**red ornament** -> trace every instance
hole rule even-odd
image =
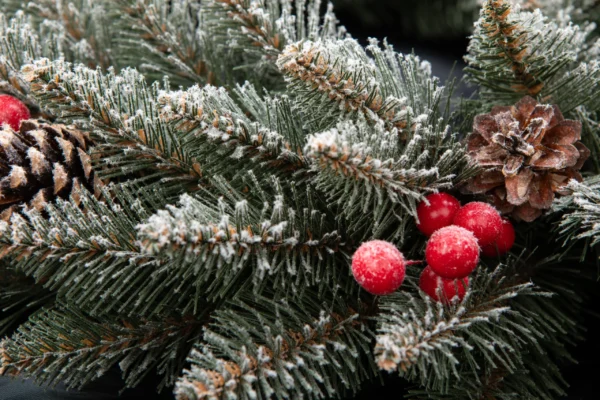
[[[419,222],[417,226],[420,231],[427,236],[431,236],[436,231],[441,228],[451,225],[456,213],[460,208],[460,203],[455,197],[445,193],[438,193],[436,194],[432,194],[426,197],[429,205],[424,201],[419,204],[417,210],[417,214]]]
[[[447,279],[458,279],[463,278],[470,274],[476,267],[479,261],[479,255],[480,249],[476,239],[473,233],[461,227],[455,226],[449,226],[440,229],[433,234],[427,243],[425,255],[427,262],[434,272],[440,276]]]
[[[447,304],[451,302],[449,301],[456,296],[461,300],[464,298],[469,282],[469,278],[466,277],[461,280],[444,279],[438,275],[428,266],[422,271],[419,282],[419,287],[430,297],[436,301],[440,302],[440,297],[437,290],[440,289],[441,301]]]
[[[358,284],[371,294],[378,295],[385,295],[393,292],[400,287],[405,277],[405,261],[401,252],[391,243],[379,240],[373,240],[362,244],[355,252],[352,259],[352,272]]]
[[[18,130],[20,125],[21,121],[30,119],[31,115],[29,109],[19,100],[9,95],[2,94],[0,97],[0,129],[2,125],[7,124],[14,130]]]
[[[482,247],[481,251],[483,255],[490,257],[494,257],[502,255],[508,252],[512,247],[515,241],[515,231],[513,226],[507,218],[502,218],[502,224],[500,233],[493,244]]]
[[[502,225],[502,219],[496,209],[487,203],[477,202],[471,202],[462,207],[455,215],[453,224],[464,228],[472,232],[477,239],[480,246],[483,247],[493,243],[500,233]]]

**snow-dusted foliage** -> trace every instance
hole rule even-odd
[[[415,225],[416,206],[430,193],[458,190],[480,171],[461,140],[469,133],[475,113],[489,113],[492,106],[508,106],[527,93],[546,105],[556,103],[569,118],[582,121],[582,142],[599,155],[600,48],[594,23],[583,19],[594,6],[589,0],[549,1],[540,11],[524,0],[512,7],[504,0],[422,1],[449,10],[448,4],[462,5],[455,27],[477,6],[483,8],[469,47],[467,75],[477,94],[470,99],[457,98],[451,79],[444,87],[427,61],[414,54],[399,54],[390,44],[372,39],[364,47],[340,26],[331,5],[318,0],[36,0],[28,2],[5,0],[0,5],[0,91],[24,100],[35,118],[82,130],[94,144],[81,153],[98,179],[93,190],[81,189],[42,208],[14,207],[11,219],[0,221],[0,332],[7,332],[30,314],[29,321],[3,339],[0,348],[0,374],[15,374],[51,384],[61,381],[79,388],[117,365],[123,372],[127,387],[136,385],[154,368],[163,376],[159,387],[174,385],[177,399],[318,399],[344,396],[383,371],[396,372],[419,388],[413,394],[422,398],[555,398],[564,388],[557,365],[569,355],[565,345],[579,338],[578,320],[582,307],[570,258],[587,259],[587,245],[600,241],[598,162],[593,156],[583,171],[586,183],[574,184],[549,215],[529,225],[517,226],[516,249],[502,259],[483,258],[463,300],[448,305],[434,304],[416,286],[420,263],[411,261],[403,287],[389,297],[374,297],[361,290],[351,275],[351,256],[364,241],[382,239],[397,247],[409,261],[422,259],[426,240]],[[38,178],[19,165],[3,181],[9,186]],[[10,162],[13,142],[0,139],[0,149]],[[54,167],[53,181],[64,183],[70,172]],[[20,152],[36,159],[36,150],[19,143]]]

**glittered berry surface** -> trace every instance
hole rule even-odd
[[[427,202],[424,201],[420,203],[417,209],[418,222],[417,226],[420,231],[427,236],[431,236],[436,231],[441,228],[451,225],[456,213],[460,208],[460,202],[453,196],[446,193],[436,193],[426,197]]]
[[[419,287],[429,296],[436,301],[441,301],[448,304],[456,295],[461,301],[464,297],[469,283],[469,278],[467,277],[460,279],[445,279],[436,274],[431,267],[427,266],[421,274],[419,282]]]
[[[22,102],[14,97],[7,95],[0,95],[0,125],[8,124],[13,130],[17,130],[19,128],[21,121],[31,118],[30,111]]]
[[[471,202],[462,207],[455,215],[453,224],[464,228],[472,232],[477,239],[480,246],[486,246],[493,243],[499,235],[502,224],[502,220],[499,214],[495,208],[488,204],[480,202]]]
[[[481,250],[482,254],[488,257],[493,257],[502,255],[508,252],[512,247],[515,241],[515,231],[513,226],[511,222],[507,219],[503,217],[501,229],[499,235],[493,243],[483,247]]]
[[[353,256],[352,263],[352,272],[358,284],[371,294],[378,295],[383,295],[391,293],[398,289],[401,285],[405,277],[405,261],[401,252],[389,242],[374,240],[362,244],[356,251]]]
[[[479,261],[480,248],[473,233],[461,227],[455,226],[449,226],[436,231],[429,240],[426,247],[426,260],[430,267],[439,275],[448,279],[453,279],[462,278],[470,274],[476,267]]]

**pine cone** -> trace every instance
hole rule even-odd
[[[484,172],[470,181],[465,188],[469,193],[490,195],[493,203],[501,212],[512,215],[515,219],[531,222],[540,216],[544,210],[549,209],[556,194],[568,194],[565,187],[571,178],[581,182],[582,177],[579,171],[590,154],[589,150],[581,141],[581,125],[580,121],[566,120],[556,105],[541,105],[528,95],[512,107],[494,107],[491,113],[479,115],[474,119],[474,130],[468,138],[468,150],[471,157],[483,168]]]
[[[0,131],[0,218],[7,221],[14,211],[24,204],[42,211],[46,203],[60,197],[66,200],[71,194],[77,202],[79,189],[82,185],[92,191],[97,187],[91,165],[91,157],[86,153],[92,143],[89,137],[83,132],[60,125],[53,125],[33,120],[22,121],[19,131],[15,131],[6,125]]]

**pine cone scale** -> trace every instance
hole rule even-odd
[[[505,178],[507,193],[507,199],[510,204],[515,205],[520,205],[528,201],[531,182],[534,177],[534,173],[529,169],[523,169],[521,172],[513,176],[507,177]]]
[[[549,209],[556,195],[566,193],[565,187],[570,179],[582,180],[581,175],[577,172],[591,153],[581,141],[581,122],[566,120],[556,105],[540,105],[532,97],[525,97],[514,106],[494,107],[491,113],[478,116],[474,119],[473,133],[467,138],[467,147],[470,155],[485,171],[470,181],[465,187],[465,191],[476,194],[487,194],[498,208],[506,213],[510,213],[517,219],[532,221],[541,215],[544,210]]]
[[[552,189],[552,180],[550,175],[546,174],[537,174],[534,178],[531,184],[530,194],[528,199],[530,204],[533,208],[542,210],[550,208],[555,197],[554,192]]]
[[[53,125],[32,120],[22,122],[18,132],[7,126],[0,130],[0,210],[3,219],[8,219],[12,213],[21,206],[33,207],[39,210],[43,209],[46,203],[58,197],[66,199],[74,193],[82,184],[92,191],[95,186],[90,157],[86,151],[91,146],[91,140],[82,132],[60,125]]]

